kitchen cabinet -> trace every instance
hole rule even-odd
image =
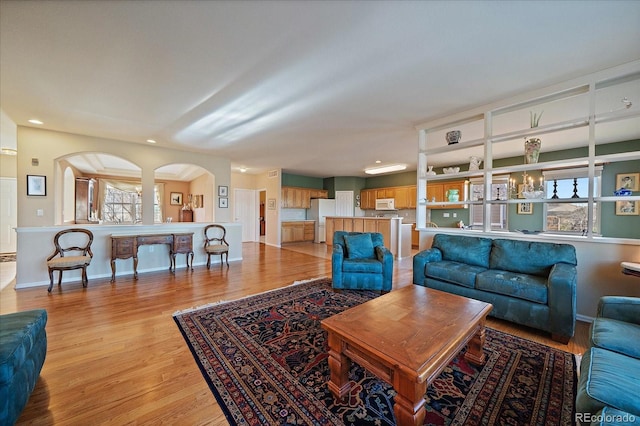
[[[324,190],[295,187],[288,187],[286,186],[281,188],[281,208],[301,208],[306,209],[310,208],[311,200],[313,198],[328,198],[328,191]]]
[[[459,201],[465,201],[465,181],[449,181],[447,182],[427,183],[427,193],[428,207],[432,209],[448,209],[463,208],[465,204],[436,204],[439,203],[448,203],[449,201],[447,197],[449,189],[457,189],[459,194]]]
[[[361,197],[360,208],[364,210],[375,210],[376,190],[374,189],[365,189],[360,191],[360,195]]]
[[[416,228],[417,224],[413,222],[412,227],[411,240],[411,244],[412,248],[417,249],[419,248],[419,244],[420,236],[419,232]]]
[[[315,237],[315,221],[290,221],[288,222],[282,222],[281,227],[281,242],[284,243],[298,242],[309,241],[313,241]]]
[[[363,217],[359,218],[345,217],[326,217],[326,225],[327,245],[332,245],[333,241],[333,235],[335,231],[356,232],[378,232],[382,234],[386,245],[391,241],[391,218],[383,218]]]
[[[364,210],[375,210],[375,200],[382,198],[393,198],[395,201],[395,205],[396,209],[410,209],[416,207],[417,192],[415,184],[410,186],[405,186],[370,189],[363,189],[360,193],[361,202],[360,208]]]

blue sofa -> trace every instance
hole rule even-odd
[[[45,328],[47,321],[47,312],[41,309],[0,315],[0,425],[12,425],[16,422],[25,406],[36,384],[45,360],[47,349],[47,340]]]
[[[345,289],[374,290],[385,292],[390,291],[392,287],[393,271],[393,255],[384,245],[382,233],[368,233],[336,231],[333,237],[332,268],[332,288],[340,290]]]
[[[621,424],[636,425],[640,424],[640,298],[616,296],[605,296],[600,299],[596,318],[590,327],[589,346],[582,358],[576,400],[576,420],[584,425],[595,419],[599,420],[598,424]]]
[[[413,259],[413,283],[483,301],[493,305],[492,316],[549,332],[556,341],[567,343],[575,332],[577,265],[575,248],[571,245],[458,235],[435,234],[432,247],[415,255]]]

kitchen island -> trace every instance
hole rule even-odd
[[[402,236],[401,229],[402,221],[401,217],[394,218],[386,217],[332,217],[326,216],[326,245],[332,245],[333,241],[333,235],[335,231],[358,232],[380,232],[383,236],[385,245],[391,252],[395,258],[402,257],[409,255],[401,252],[402,244],[401,240]]]

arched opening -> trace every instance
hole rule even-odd
[[[155,173],[155,179],[156,185],[163,184],[163,209],[165,213],[165,222],[215,222],[215,204],[216,196],[214,192],[215,184],[215,176],[204,168],[191,164],[169,164],[156,168]]]

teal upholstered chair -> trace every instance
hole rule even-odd
[[[338,231],[334,233],[333,242],[332,264],[333,284],[333,289],[362,289],[386,292],[390,291],[392,287],[393,263],[393,255],[384,245],[383,236],[379,233],[366,233]]]

